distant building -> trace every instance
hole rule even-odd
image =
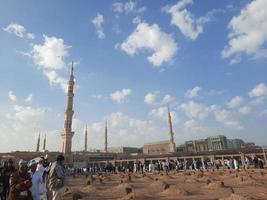
[[[141,148],[131,147],[126,147],[120,146],[122,147],[109,147],[107,148],[107,152],[111,153],[124,154],[140,153],[142,152],[142,149]]]
[[[188,152],[199,152],[206,151],[210,150],[208,148],[208,143],[207,139],[199,139],[201,140],[196,140],[186,141],[185,144],[185,150]]]
[[[143,153],[146,154],[156,154],[169,153],[176,152],[176,145],[174,142],[174,134],[172,125],[172,121],[171,114],[169,108],[168,109],[168,115],[169,133],[169,140],[163,141],[154,142],[150,143],[145,143],[143,147]]]
[[[246,148],[255,147],[255,143],[253,142],[248,142],[244,144],[246,145],[245,146]]]
[[[168,140],[164,141],[162,141],[149,143],[145,143],[143,147],[143,153],[146,154],[156,154],[169,153],[174,151],[172,151],[173,149],[173,144]]]
[[[241,139],[227,139],[227,145],[228,149],[239,149],[245,147],[245,142]]]
[[[207,138],[208,144],[208,149],[211,150],[223,150],[228,148],[227,145],[227,138],[225,136],[221,135],[216,135],[218,136],[212,136]]]
[[[195,140],[186,141],[184,144],[177,147],[177,152],[194,152],[213,151],[230,149],[237,149],[244,148],[255,147],[255,143],[246,143],[241,139],[228,139],[224,136],[222,135],[218,135],[216,136],[211,136],[205,139]]]
[[[186,150],[186,145],[184,144],[182,144],[176,147],[176,152],[185,152]]]

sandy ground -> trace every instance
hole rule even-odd
[[[64,200],[76,199],[105,200],[125,200],[129,199],[148,200],[183,199],[216,200],[214,199],[227,200],[267,199],[267,170],[260,170],[242,170],[241,171],[227,170],[196,172],[191,171],[183,172],[157,173],[135,174],[125,174],[121,173],[115,174],[108,174],[89,176],[88,177],[82,176],[71,177],[68,181],[67,191],[64,196]]]

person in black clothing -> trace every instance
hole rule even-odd
[[[10,160],[4,162],[4,165],[1,171],[2,177],[2,186],[3,188],[1,193],[0,194],[1,200],[6,200],[9,193],[9,183],[10,175],[15,172],[15,169],[12,159],[8,159]]]
[[[3,172],[3,167],[1,167],[0,170],[0,199],[2,199],[3,185],[3,177],[2,170]]]
[[[254,168],[258,168],[258,166],[259,162],[258,164],[259,161],[257,156],[255,156],[253,160],[254,166]]]
[[[258,165],[260,169],[263,169],[264,167],[264,163],[262,159],[259,159],[258,161]]]

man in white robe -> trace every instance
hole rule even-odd
[[[35,170],[37,169],[37,164],[38,164],[35,160],[31,160],[29,164],[30,169],[29,172],[31,176],[32,180],[32,185],[30,189],[33,199],[34,200],[40,200],[40,184],[41,184],[43,180],[42,179],[42,175],[39,171]]]

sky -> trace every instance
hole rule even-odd
[[[75,0],[41,1],[0,0],[0,152],[19,150],[35,151],[38,134],[41,133],[41,144],[45,134],[47,138],[47,150],[57,152],[60,148],[60,133],[63,127],[66,98],[66,89],[70,71],[70,63],[74,61],[75,88],[73,129],[74,133],[72,150],[84,150],[84,128],[88,125],[88,148],[93,149],[104,149],[104,122],[108,120],[108,146],[130,146],[141,147],[145,143],[168,139],[167,106],[170,107],[177,146],[188,140],[199,139],[214,135],[224,135],[230,138],[239,138],[261,145],[267,145],[267,0],[225,0],[221,1],[169,0],[92,1]]]

